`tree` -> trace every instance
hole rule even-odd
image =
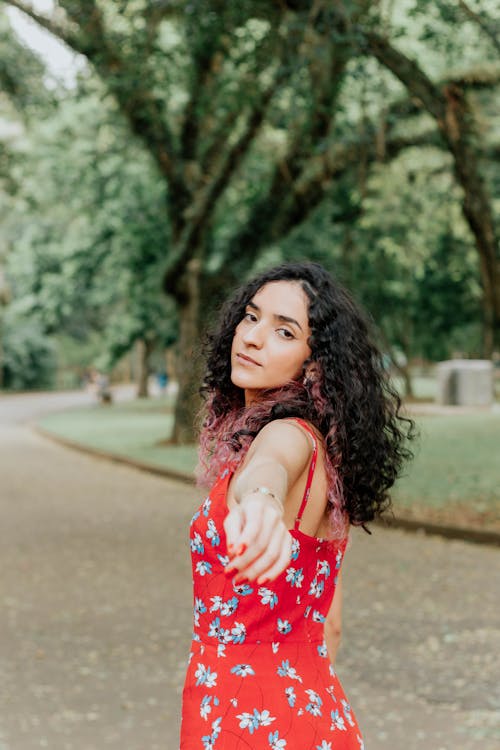
[[[13,142],[21,136],[36,111],[46,113],[52,109],[53,98],[44,85],[44,66],[33,53],[18,42],[11,31],[9,23],[4,13],[0,12],[0,197],[0,222],[4,221],[12,210],[12,195],[16,186],[12,171],[16,156]],[[53,348],[44,335],[38,321],[26,321],[17,316],[15,311],[9,309],[12,297],[5,269],[9,247],[7,239],[4,234],[0,239],[0,387],[10,387],[25,388],[38,381],[48,384],[53,363]]]
[[[327,4],[297,0],[289,3],[244,2],[229,4],[211,0],[198,3],[100,2],[96,0],[61,0],[49,18],[22,0],[8,2],[22,10],[87,58],[116,101],[131,130],[149,151],[167,187],[165,208],[170,234],[165,253],[164,287],[175,299],[179,310],[181,356],[192,362],[201,324],[200,295],[204,296],[203,313],[221,288],[230,285],[247,273],[264,249],[310,219],[325,198],[337,192],[340,181],[349,171],[363,177],[373,162],[391,159],[410,143],[436,140],[452,154],[455,172],[464,192],[464,210],[482,262],[487,332],[493,331],[497,313],[498,246],[488,191],[481,173],[475,136],[476,126],[465,90],[480,83],[476,75],[453,76],[447,69],[432,77],[414,59],[408,13],[403,13],[403,28],[398,28],[387,13],[386,3],[361,1]],[[347,96],[359,58],[375,59],[395,77],[387,82],[377,66],[371,68],[371,79],[380,97],[369,113],[361,111],[354,99]],[[179,441],[191,440],[195,392],[199,376],[196,367],[179,368],[181,385],[176,417],[175,437]],[[409,139],[401,135],[394,123],[424,110],[432,115],[434,126]],[[444,9],[438,20],[450,36],[459,28],[456,18],[444,19]],[[226,215],[229,207],[239,219],[228,232]],[[409,7],[418,13],[429,5],[417,0]],[[425,51],[439,36],[431,36],[419,44]],[[489,87],[498,82],[498,69],[485,82]],[[248,184],[247,175],[258,175],[258,184]],[[386,96],[380,94],[379,82],[383,77]],[[473,22],[474,30],[483,35],[483,26]],[[486,346],[491,347],[494,339],[487,333]]]
[[[164,188],[147,156],[125,137],[127,132],[111,99],[89,86],[85,96],[78,90],[61,102],[54,116],[32,126],[22,144],[18,144],[14,173],[18,185],[11,210],[3,222],[4,237],[15,246],[9,257],[8,272],[15,299],[14,308],[22,306],[25,318],[36,319],[45,333],[57,338],[64,333],[84,343],[92,331],[101,331],[100,367],[109,369],[140,340],[144,354],[139,395],[146,395],[148,361],[155,348],[171,345],[176,337],[176,314],[172,304],[161,292],[161,276],[168,233],[163,214]]]

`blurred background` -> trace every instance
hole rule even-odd
[[[222,2],[218,0],[1,0],[0,5],[0,414],[3,418],[3,495],[10,513],[12,497],[28,498],[33,490],[13,485],[8,472],[23,465],[34,479],[29,457],[52,448],[20,426],[34,422],[43,433],[177,477],[190,478],[196,459],[194,420],[199,409],[200,342],[220,303],[240,281],[271,264],[294,259],[319,261],[347,285],[376,322],[387,369],[421,432],[416,458],[396,487],[396,520],[408,526],[436,527],[458,539],[482,539],[493,545],[500,539],[500,405],[500,269],[499,232],[500,180],[500,9],[497,0],[299,0]],[[45,747],[76,749],[105,747],[154,748],[153,734],[70,741],[61,730]],[[499,748],[490,713],[482,736],[474,721],[452,748]],[[374,724],[369,747],[408,750],[420,745],[386,736]],[[184,629],[180,629],[179,665],[187,648],[189,592],[182,590]],[[188,581],[188,563],[172,556],[160,563]],[[13,748],[45,746],[13,721],[21,734]],[[499,632],[484,614],[485,656]],[[478,692],[477,715],[491,710],[491,690]],[[174,732],[183,668],[172,683]],[[172,521],[176,546],[188,517],[186,508]],[[425,746],[447,750],[446,738],[437,733]],[[80,467],[72,478],[93,473]],[[19,530],[27,516],[11,522]]]

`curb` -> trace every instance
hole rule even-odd
[[[191,474],[170,469],[146,462],[141,461],[122,454],[119,454],[85,445],[61,436],[49,431],[37,424],[31,426],[37,434],[49,439],[58,444],[78,451],[89,455],[93,457],[127,465],[138,470],[172,479],[194,485],[195,481]]]
[[[500,532],[466,528],[458,526],[439,524],[423,520],[400,518],[394,516],[389,519],[378,519],[372,523],[376,526],[388,529],[394,528],[416,533],[421,533],[478,544],[500,547]],[[195,481],[192,474],[162,467],[123,455],[91,447],[60,436],[47,430],[36,423],[33,428],[36,433],[60,445],[89,455],[96,458],[123,464],[141,471],[193,485]]]
[[[393,517],[390,520],[386,519],[379,519],[374,522],[376,526],[388,529],[393,528],[404,530],[415,533],[423,533],[426,535],[437,535],[445,538],[459,540],[479,544],[500,547],[500,534],[499,532],[433,523],[422,520]]]

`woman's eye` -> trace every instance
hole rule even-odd
[[[244,320],[256,321],[257,320],[256,316],[252,313],[251,312],[247,312],[244,316]]]
[[[295,337],[288,329],[284,328],[280,328],[279,330],[278,328],[278,332],[282,337],[290,339],[296,338]]]

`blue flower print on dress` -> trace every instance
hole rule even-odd
[[[199,627],[200,623],[200,614],[203,614],[207,609],[203,601],[198,597],[196,597],[194,607],[194,623],[195,627]]]
[[[291,567],[286,570],[286,581],[290,583],[295,587],[301,587],[304,577],[303,572],[303,568],[297,569]]]
[[[206,666],[198,662],[198,667],[195,673],[196,681],[197,686],[201,685],[205,685],[207,687],[214,687],[217,683],[217,673],[212,671],[209,667],[204,667]]]
[[[294,561],[298,559],[300,551],[300,545],[299,541],[295,538],[293,536],[292,540],[291,559]]]
[[[207,610],[207,608],[203,601],[200,597],[196,597],[195,600],[195,611],[201,614],[205,613]]]
[[[208,716],[212,710],[212,704],[211,706],[212,700],[214,706],[219,706],[219,700],[217,697],[209,695],[204,695],[201,702],[200,707],[200,714],[202,718],[206,721],[208,720]]]
[[[214,519],[209,519],[208,524],[208,528],[206,532],[206,537],[210,540],[213,547],[220,545],[220,536],[213,520]]]
[[[321,745],[316,745],[316,750],[332,750],[332,746],[331,742],[327,742],[326,740],[322,740]]]
[[[230,560],[229,556],[227,555],[223,555],[219,553],[218,555],[217,553],[217,557],[222,567],[224,568],[229,564]]]
[[[232,667],[230,671],[235,674],[239,676],[244,677],[251,675],[255,675],[255,672],[252,667],[248,664],[238,664]]]
[[[268,740],[271,750],[283,750],[286,748],[287,742],[284,738],[279,739],[279,734],[278,729],[274,732],[269,733]]]
[[[277,624],[277,628],[280,633],[280,634],[285,635],[291,632],[292,628],[292,627],[288,620],[283,620],[279,618],[278,617]]]
[[[302,683],[302,678],[297,673],[295,668],[290,666],[289,660],[283,660],[277,670],[278,675],[282,677],[287,677],[297,680]]]
[[[202,560],[204,561],[199,561],[196,565],[196,572],[200,574],[199,575],[203,576],[207,573],[212,573],[212,565],[208,561]]]
[[[326,619],[325,616],[321,614],[318,610],[314,610],[313,613],[312,618],[314,622],[320,623],[324,623]]]
[[[222,603],[223,599],[221,596],[217,595],[213,597],[211,597],[212,606],[210,608],[210,612],[214,612],[220,610],[220,607]]]
[[[265,587],[261,587],[258,589],[258,593],[261,598],[261,604],[268,605],[272,610],[276,606],[278,602],[278,598],[276,594],[272,590]]]
[[[222,720],[221,716],[212,723],[212,734],[208,735],[202,737],[203,750],[212,750],[215,746],[216,741],[221,731],[220,726]]]
[[[359,744],[359,750],[365,750],[365,747],[363,739],[358,735],[357,736],[357,740]]]
[[[327,560],[318,560],[317,563],[317,575],[322,575],[326,577],[330,577],[330,566]]]
[[[340,729],[338,730],[346,731],[346,728],[344,718],[340,716],[338,709],[331,712],[331,720],[332,718],[331,730]]]
[[[220,609],[221,616],[230,616],[236,612],[239,603],[237,597],[232,597],[232,598],[222,603]]]
[[[237,610],[239,603],[237,597],[233,597],[225,602],[222,597],[217,595],[211,598],[212,604],[210,608],[210,612],[220,611],[221,616],[229,616],[233,614]]]
[[[233,582],[233,589],[237,595],[242,596],[247,596],[253,593],[253,588],[249,585],[247,583],[235,584]]]
[[[221,643],[229,643],[231,640],[231,636],[229,630],[221,627],[220,617],[216,617],[209,625],[208,636],[217,638]]]
[[[195,552],[199,554],[204,554],[204,544],[201,535],[196,531],[190,541],[190,546],[193,553]]]
[[[235,622],[234,626],[231,630],[231,634],[232,638],[231,639],[234,644],[241,644],[245,641],[246,637],[246,628],[243,623]]]
[[[312,581],[309,590],[309,595],[319,598],[322,596],[324,589],[324,580],[320,581],[315,577]]]
[[[271,716],[269,711],[265,709],[261,712],[254,708],[253,714],[246,712],[237,715],[237,718],[240,719],[240,728],[244,729],[248,729],[249,733],[252,734],[261,726],[269,726],[276,718]]]
[[[305,691],[309,698],[309,702],[306,706],[306,710],[314,716],[322,716],[321,707],[323,702],[318,693],[311,689],[306,689]]]
[[[336,555],[336,570],[338,570],[340,569],[343,557],[343,554],[341,550],[339,550]]]
[[[350,705],[345,699],[341,699],[341,703],[343,708],[344,715],[347,721],[351,727],[355,726],[355,723],[352,718],[351,713],[351,709]]]
[[[204,516],[208,517],[211,506],[211,499],[212,498],[208,497],[204,500],[201,510]]]
[[[285,689],[285,694],[287,698],[288,703],[292,709],[295,705],[296,701],[296,694],[294,689],[293,686],[290,686]]]
[[[200,510],[197,510],[192,517],[190,523],[191,528],[193,525],[199,517],[200,515]]]
[[[323,643],[317,646],[317,650],[320,657],[325,658],[328,656],[326,644],[323,641]]]

